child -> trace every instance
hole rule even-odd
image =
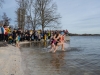
[[[19,49],[20,45],[19,47],[20,36],[19,37],[17,33],[16,36],[16,47],[18,47]]]

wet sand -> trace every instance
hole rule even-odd
[[[21,64],[22,64],[21,53],[19,48],[9,45],[5,47],[0,47],[0,75],[24,75],[24,74]]]
[[[0,47],[4,47],[8,46],[6,42],[0,42]]]
[[[25,62],[22,62],[22,57],[20,49],[16,47],[13,45],[8,44],[5,42],[0,42],[0,75],[25,75],[23,71],[24,69],[22,66],[22,64]],[[20,42],[20,45],[24,44],[28,44],[31,42],[27,41],[23,41],[25,42]]]

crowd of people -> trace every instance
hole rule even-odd
[[[57,48],[57,45],[62,45],[62,50],[64,50],[64,44],[63,46],[64,39],[64,35],[65,35],[69,32],[66,30],[62,30],[64,31],[60,30],[59,31],[57,30],[44,30],[46,31],[38,30],[28,30],[22,31],[21,28],[15,29],[12,30],[11,27],[4,25],[5,26],[1,26],[0,29],[0,41],[4,41],[9,43],[10,44],[14,44],[15,43],[17,48],[18,46],[19,48],[19,41],[26,41],[24,40],[31,41],[35,41],[33,40],[37,41],[41,41],[43,39],[45,41],[49,39],[50,40],[51,48],[52,46],[51,50],[52,52],[56,52]]]

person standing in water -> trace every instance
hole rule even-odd
[[[62,49],[61,47],[62,51],[65,51],[64,48],[65,37],[65,33],[63,32],[61,32],[61,37]]]
[[[56,31],[56,35],[54,39],[55,41],[54,45],[55,43],[55,48],[53,52],[54,53],[55,53],[59,45],[61,45],[61,36],[58,31],[57,33]]]
[[[54,54],[58,48],[58,46],[62,46],[61,50],[62,48],[62,51],[66,51],[64,49],[64,37],[65,37],[64,33],[62,34],[61,35],[58,31],[56,34],[56,37],[54,38],[56,42],[55,43],[55,48],[53,52]]]
[[[54,38],[55,38],[56,34],[54,32],[51,36],[50,41],[51,47],[50,52],[54,51],[55,47],[55,42],[56,42]]]

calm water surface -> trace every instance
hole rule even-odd
[[[46,42],[42,43],[34,43],[26,44],[22,45],[21,49],[22,57],[22,63],[24,64],[22,64],[24,71],[25,75],[100,75],[100,36],[71,36],[70,38],[70,42],[67,42],[67,43],[69,46],[70,47],[66,49],[66,52],[58,51],[55,53],[50,53],[46,52],[50,49],[45,48],[49,45]]]

